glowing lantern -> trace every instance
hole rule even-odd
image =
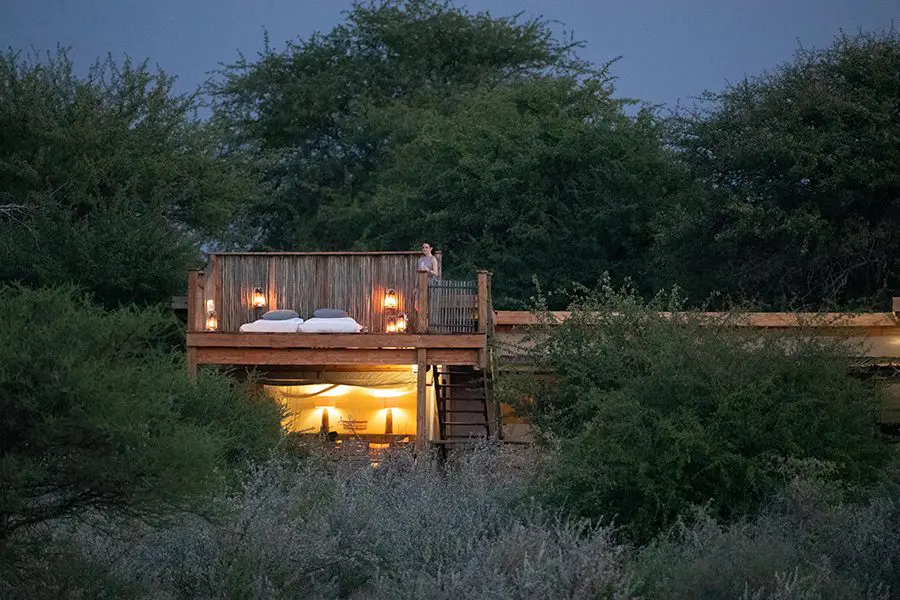
[[[261,287],[255,287],[252,297],[252,305],[256,308],[262,308],[266,306],[266,298],[264,293]]]
[[[206,331],[216,331],[218,326],[216,314],[214,310],[210,310],[208,314],[206,321]]]
[[[407,329],[408,321],[406,313],[400,313],[396,320],[396,331],[399,333],[405,333]]]
[[[396,289],[390,288],[386,292],[383,305],[384,309],[396,309],[398,306],[398,301]]]
[[[386,333],[395,333],[398,331],[396,318],[391,317],[387,319],[386,328]]]

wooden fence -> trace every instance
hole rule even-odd
[[[468,333],[478,331],[478,290],[477,281],[431,280],[428,285],[428,332],[433,333]]]
[[[295,310],[304,318],[309,318],[317,308],[336,308],[345,310],[370,332],[385,332],[388,315],[384,309],[384,298],[390,288],[396,291],[397,311],[409,314],[412,320],[414,291],[417,285],[417,263],[420,252],[314,252],[310,253],[220,253],[212,254],[201,294],[203,305],[199,309],[205,314],[206,301],[212,300],[217,314],[219,331],[237,331],[241,324],[253,321],[259,312],[278,308]],[[253,293],[259,287],[265,296],[265,305],[263,309],[253,307]],[[440,265],[440,254],[436,253]]]

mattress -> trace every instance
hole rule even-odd
[[[240,326],[240,331],[248,333],[279,333],[283,332],[296,333],[304,321],[300,318],[292,318],[281,320],[266,320],[262,319],[249,323],[244,324]]]
[[[304,333],[359,333],[362,328],[352,317],[336,318],[314,318],[307,319],[300,327],[299,330]]]

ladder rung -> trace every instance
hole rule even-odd
[[[487,427],[489,423],[483,422],[459,422],[447,421],[443,424],[449,426],[465,425],[481,427]]]
[[[476,410],[464,409],[451,409],[447,408],[449,409],[444,409],[444,412],[449,413],[457,413],[478,414],[482,414],[486,411],[480,409]]]

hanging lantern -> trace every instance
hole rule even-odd
[[[386,333],[395,333],[398,331],[397,326],[397,319],[394,317],[389,317],[386,324]]]
[[[396,309],[398,306],[398,299],[396,290],[392,288],[387,288],[385,296],[383,306],[386,309]]]
[[[406,333],[408,324],[408,319],[406,313],[401,313],[397,316],[396,323],[396,331],[399,333]]]
[[[206,321],[206,331],[216,331],[218,326],[217,318],[215,310],[211,310],[208,314]]]
[[[266,298],[262,288],[260,287],[255,287],[253,292],[252,299],[252,305],[256,308],[262,308],[266,306]]]

